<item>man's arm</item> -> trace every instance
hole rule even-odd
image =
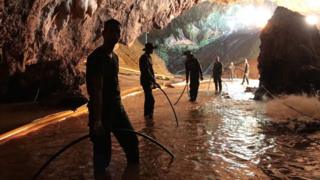
[[[214,77],[215,71],[215,69],[216,63],[213,63],[212,72],[212,77]]]
[[[221,74],[222,74],[224,70],[224,66],[222,62],[220,62],[221,64]]]
[[[187,84],[189,80],[189,75],[190,71],[188,66],[186,61],[185,65],[186,79]]]
[[[197,58],[197,62],[199,67],[200,79],[203,80],[203,76],[202,67],[198,59]]]
[[[102,98],[103,92],[102,88],[103,84],[103,80],[102,76],[99,72],[98,66],[94,65],[93,59],[89,58],[88,59],[87,63],[86,76],[86,81],[87,89],[89,96],[89,114],[90,112],[89,124],[93,125],[94,131],[94,133],[96,133],[98,128],[102,128],[102,116],[103,96]]]
[[[151,75],[154,80],[155,80],[155,75],[152,63],[149,61],[148,60],[149,67],[150,68],[148,68]]]

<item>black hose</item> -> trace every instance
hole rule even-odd
[[[185,91],[187,86],[189,85],[187,84],[186,84],[182,92],[177,100],[174,104],[175,105],[177,105],[179,101],[183,95]]]
[[[130,133],[133,133],[137,135],[139,135],[147,139],[160,147],[170,155],[173,160],[175,158],[174,154],[160,143],[155,140],[151,137],[142,133],[127,129],[118,129],[116,130]]]
[[[33,177],[32,180],[36,180],[40,175],[43,170],[54,160],[61,154],[72,146],[90,137],[89,134],[87,134],[73,141],[65,146],[52,156],[51,156],[49,160],[45,162]],[[173,159],[175,158],[174,154],[160,143],[155,140],[149,136],[146,135],[142,133],[127,129],[117,129],[117,131],[121,131],[129,133],[133,133],[137,135],[141,136],[147,139],[160,147],[171,156],[172,160]]]
[[[42,166],[33,177],[32,180],[36,180],[40,175],[43,170],[55,159],[66,150],[72,146],[80,142],[85,139],[89,138],[89,134],[88,134],[86,135],[85,135],[73,141],[65,146],[52,156],[51,156],[49,160],[45,162]]]
[[[34,101],[32,102],[36,102],[38,98],[39,94],[40,87],[39,89],[38,87],[36,94],[34,98]]]
[[[171,102],[171,101],[168,96],[166,92],[159,86],[158,87],[163,94],[164,94],[168,101],[171,107],[175,117],[177,128],[179,125],[178,120],[174,107]]]

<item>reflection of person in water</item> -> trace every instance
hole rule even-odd
[[[140,171],[140,167],[139,164],[127,164],[127,165],[122,174],[121,177],[122,180],[138,180],[140,179],[139,175]],[[115,172],[110,172],[110,170],[106,170],[105,174],[98,176],[95,177],[95,180],[113,180],[112,175],[115,175]]]
[[[122,175],[122,178],[120,179],[125,180],[137,180],[141,179],[139,177],[140,168],[138,164],[136,165],[128,164]]]
[[[134,131],[121,101],[118,77],[119,67],[118,56],[113,51],[114,47],[120,38],[121,30],[121,24],[116,20],[112,19],[105,22],[104,25],[103,35],[104,41],[103,45],[94,50],[89,56],[87,62],[86,77],[87,89],[89,96],[88,108],[89,110],[89,131],[91,140],[93,144],[93,163],[95,174],[105,174],[105,168],[109,166],[111,155],[111,133],[112,131],[125,152],[128,164],[135,164],[139,163],[138,137],[134,134],[117,131],[117,129],[126,129]]]

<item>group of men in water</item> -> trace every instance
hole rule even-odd
[[[86,77],[87,89],[89,96],[88,108],[89,112],[89,130],[90,138],[93,144],[93,163],[95,175],[103,174],[109,165],[111,158],[111,132],[114,134],[125,152],[128,164],[139,164],[139,156],[138,139],[136,134],[127,132],[134,131],[127,114],[122,104],[121,100],[118,76],[119,70],[119,62],[118,57],[114,52],[114,48],[120,39],[121,31],[121,25],[116,19],[110,19],[104,23],[104,28],[102,32],[103,40],[103,45],[95,49],[88,57],[86,71]],[[154,105],[155,101],[152,92],[153,89],[161,87],[157,82],[153,68],[151,55],[156,47],[151,43],[145,43],[144,54],[139,58],[140,76],[140,83],[144,91],[145,98],[144,107],[144,116],[146,120],[153,120]],[[187,85],[190,81],[190,102],[196,101],[200,82],[203,78],[202,69],[199,62],[189,50],[183,53],[186,57],[185,65],[186,73],[186,79]],[[221,93],[222,90],[221,79],[223,67],[219,57],[217,57],[213,67],[212,74],[216,88],[216,92]],[[249,66],[246,60],[245,72],[249,71]],[[242,81],[248,80],[248,72]]]
[[[198,90],[199,86],[199,80],[203,80],[202,68],[198,60],[192,55],[190,51],[186,51],[184,54],[187,58],[185,64],[186,75],[186,79],[187,85],[190,78],[190,101],[193,102],[196,100]],[[215,90],[216,94],[220,94],[222,91],[222,77],[223,69],[224,69],[223,65],[220,61],[220,57],[218,55],[214,63],[213,62],[212,75],[215,86]],[[246,81],[248,85],[249,83],[249,64],[247,59],[245,59],[245,67],[243,71],[244,73],[243,77],[242,86],[245,82]],[[229,66],[230,80],[231,78],[232,81],[235,76],[235,67],[232,61]]]

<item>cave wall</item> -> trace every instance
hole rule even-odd
[[[312,26],[307,24],[304,16],[296,12],[291,11],[283,7],[278,7],[273,16],[269,21],[266,27],[262,31],[260,37],[261,41],[260,52],[258,59],[258,67],[260,74],[260,88],[256,95],[258,99],[263,90],[262,86],[266,88],[274,94],[286,94],[306,92],[307,93],[311,93],[312,89],[320,89],[320,33],[316,26]]]
[[[0,48],[1,52],[0,67],[0,96],[8,98],[12,98],[18,93],[26,93],[23,89],[28,89],[33,92],[40,87],[29,87],[40,83],[47,87],[50,81],[56,81],[57,77],[66,78],[83,79],[83,74],[76,69],[79,62],[84,59],[96,47],[102,43],[101,33],[103,22],[112,17],[120,21],[123,28],[121,42],[125,44],[131,44],[141,33],[154,28],[161,28],[168,24],[172,19],[193,6],[199,0],[127,0],[125,1],[113,0],[9,0],[0,0],[0,20],[1,24],[0,31]],[[64,92],[65,87],[72,87],[77,89],[82,81],[76,81],[66,80],[57,85],[55,89],[59,91]],[[41,74],[47,74],[46,78],[42,78]],[[48,69],[51,69],[50,73],[46,73]],[[29,96],[28,92],[25,96]],[[12,97],[8,96],[10,93]]]
[[[201,48],[195,52],[196,57],[201,61],[203,69],[208,73],[211,73],[211,69],[215,60],[216,56],[220,56],[220,60],[223,64],[226,69],[232,61],[236,64],[240,64],[243,63],[245,58],[250,59],[257,59],[259,52],[259,48],[260,43],[259,38],[259,32],[255,31],[238,31],[219,38],[215,41]]]

